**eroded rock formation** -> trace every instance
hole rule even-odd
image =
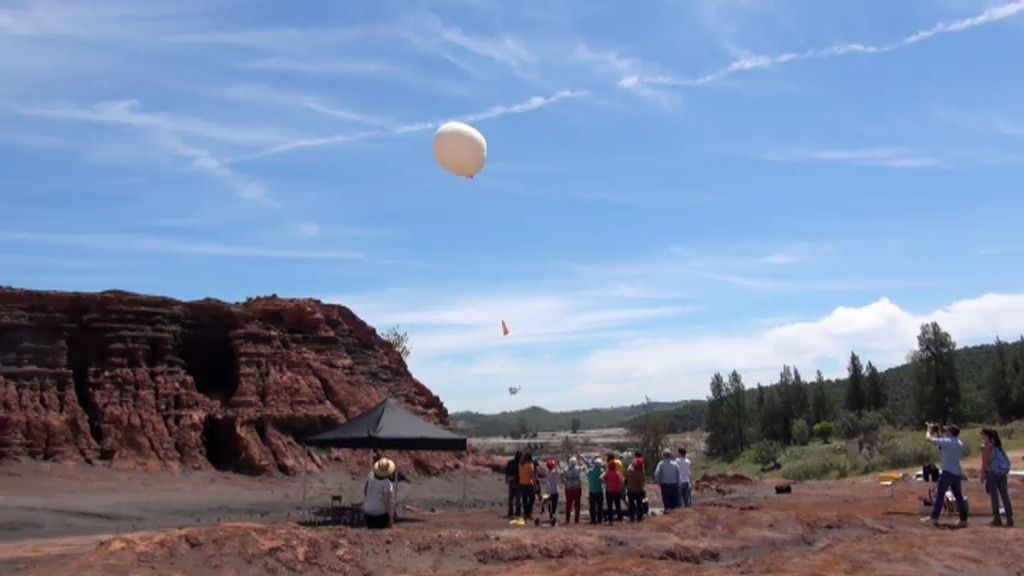
[[[118,292],[79,294],[0,289],[0,460],[26,458],[57,460],[111,461],[115,465],[171,469],[212,467],[252,474],[293,473],[318,466],[318,459],[295,441],[351,417],[392,396],[425,418],[446,426],[449,415],[440,400],[410,374],[400,355],[349,309],[312,300],[257,298],[238,305],[209,300],[190,302]]]

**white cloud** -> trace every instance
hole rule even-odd
[[[433,53],[472,74],[476,72],[472,67],[466,64],[458,57],[448,52],[448,48],[454,48],[466,54],[493,62],[505,65],[514,71],[521,73],[527,66],[535,64],[539,58],[522,41],[506,35],[498,34],[488,36],[470,33],[457,26],[445,24],[437,15],[425,14],[418,17],[410,17],[404,23],[392,27],[388,31],[404,39],[419,49]]]
[[[314,74],[342,75],[351,74],[377,74],[394,71],[393,67],[383,62],[328,59],[319,59],[289,58],[277,56],[242,62],[239,67],[252,70],[279,71]]]
[[[565,99],[578,98],[587,96],[589,92],[583,91],[563,90],[546,97],[542,96],[534,96],[523,102],[512,105],[496,105],[482,112],[470,114],[460,118],[467,122],[474,122],[501,117],[506,115],[524,113],[539,109]]]
[[[378,129],[355,132],[342,133],[323,137],[299,139],[276,146],[241,160],[251,160],[266,157],[300,149],[318,148],[326,146],[375,138],[401,135],[435,129],[442,124],[443,120],[412,122]],[[549,96],[535,96],[517,104],[493,106],[485,111],[455,117],[469,121],[479,121],[493,119],[512,114],[525,113],[543,108],[563,100],[581,98],[589,94],[585,91],[562,90]]]
[[[48,244],[73,248],[121,252],[175,254],[180,255],[275,259],[316,260],[355,260],[362,259],[363,255],[357,252],[329,250],[296,250],[190,241],[144,235],[122,234],[68,234],[25,232],[20,231],[0,230],[0,239],[29,243]]]
[[[637,95],[651,99],[665,106],[670,106],[674,104],[674,99],[668,92],[653,87],[651,82],[642,82],[640,78],[659,78],[664,76],[656,73],[657,67],[651,64],[642,62],[636,58],[625,56],[614,50],[595,50],[584,44],[579,44],[570,55],[570,61],[588,65],[596,75],[620,77],[616,86],[631,91]]]
[[[765,159],[777,161],[804,162],[821,162],[842,163],[858,165],[916,169],[941,166],[942,162],[936,158],[926,155],[918,154],[899,148],[882,147],[880,148],[831,149],[798,149],[781,151],[773,154],[763,155]]]
[[[16,110],[23,115],[58,120],[66,120],[126,126],[158,130],[164,133],[194,137],[239,146],[253,146],[273,144],[296,137],[296,133],[249,125],[240,126],[224,124],[184,115],[142,111],[138,100],[127,100],[99,102],[90,107],[72,106],[45,106],[23,107]]]
[[[239,85],[228,88],[225,92],[225,96],[232,99],[254,103],[307,110],[342,120],[371,125],[379,125],[384,123],[385,119],[375,115],[347,109],[325,101],[321,98],[315,95],[284,91],[261,85]]]
[[[706,394],[706,382],[715,371],[739,370],[748,384],[773,381],[782,364],[795,365],[808,372],[820,367],[827,375],[840,376],[851,350],[882,368],[903,362],[908,352],[916,346],[916,335],[922,322],[937,321],[961,344],[987,342],[998,336],[1012,340],[1024,331],[1024,294],[988,294],[978,298],[960,301],[940,310],[918,315],[908,312],[885,298],[861,307],[840,307],[820,320],[785,324],[751,335],[725,335],[659,339],[635,342],[594,353],[582,363],[587,382],[615,383],[625,388],[640,386],[654,394],[664,395],[675,389],[680,397],[701,397]]]
[[[277,205],[263,185],[239,174],[208,149],[186,144],[180,136],[188,136],[230,144],[249,146],[280,141],[285,135],[257,128],[228,126],[190,117],[140,111],[138,102],[134,100],[96,103],[92,108],[75,107],[25,108],[19,110],[21,114],[56,120],[66,120],[124,126],[146,131],[152,135],[152,142],[161,150],[175,157],[187,160],[189,168],[208,175],[224,183],[238,197],[248,201],[269,206]]]
[[[791,264],[801,261],[800,257],[793,254],[783,253],[775,253],[766,256],[759,259],[759,262],[766,264],[777,265],[782,265]]]
[[[320,226],[318,224],[311,222],[301,222],[297,224],[297,229],[300,236],[304,238],[311,238],[320,234],[321,230]]]
[[[584,340],[592,341],[621,335],[632,326],[642,322],[685,314],[691,308],[675,304],[651,305],[631,305],[606,295],[576,291],[560,293],[542,293],[459,298],[437,303],[419,303],[407,308],[393,308],[378,297],[330,297],[326,299],[347,304],[373,324],[383,326],[401,324],[415,337],[417,355],[434,357],[459,356],[471,351],[520,349],[525,346]],[[499,326],[502,320],[507,322],[513,336],[504,337]],[[404,295],[393,300],[409,299]]]
[[[790,52],[773,55],[756,55],[740,58],[713,72],[701,76],[688,78],[666,75],[625,75],[619,85],[635,89],[645,86],[699,86],[713,83],[735,74],[760,69],[774,67],[793,62],[814,59],[824,59],[859,54],[865,55],[883,53],[907,47],[930,39],[940,35],[963,31],[997,22],[1015,16],[1024,11],[1024,0],[1007,3],[991,7],[974,17],[938,23],[929,28],[904,37],[894,42],[881,45],[872,45],[857,43],[842,43],[822,48],[812,49],[801,52]]]
[[[747,386],[775,381],[782,364],[794,365],[808,377],[820,368],[827,377],[843,376],[851,350],[883,369],[904,362],[907,354],[916,347],[916,336],[922,323],[936,321],[962,346],[991,342],[996,336],[1012,341],[1024,333],[1024,294],[988,294],[964,300],[931,312],[915,314],[884,298],[860,307],[838,307],[821,318],[810,321],[781,323],[765,328],[758,322],[748,334],[734,331],[677,336],[651,333],[641,336],[620,327],[621,335],[607,334],[593,342],[592,351],[581,355],[567,354],[551,346],[525,349],[494,335],[495,347],[468,346],[462,355],[438,355],[415,329],[410,329],[413,352],[411,363],[414,374],[443,396],[449,409],[500,410],[514,402],[517,407],[538,404],[553,410],[634,403],[646,396],[668,399],[704,398],[707,394],[707,383],[714,372],[740,371]],[[507,397],[507,386],[522,385],[522,392],[512,401]],[[454,340],[445,344],[455,349],[467,342]]]

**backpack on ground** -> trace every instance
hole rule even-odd
[[[992,460],[990,465],[992,473],[999,475],[1006,475],[1010,472],[1011,466],[1009,458],[1001,447],[993,447],[992,454]]]

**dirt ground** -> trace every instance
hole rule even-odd
[[[512,527],[504,517],[500,477],[482,473],[469,477],[470,509],[460,510],[461,475],[433,478],[402,485],[404,504],[415,507],[397,527],[380,532],[348,528],[305,528],[296,523],[302,488],[302,479],[253,479],[221,474],[169,476],[52,467],[41,474],[38,464],[0,470],[0,574],[90,575],[111,574],[361,574],[530,574],[563,575],[594,573],[613,567],[618,575],[703,574],[953,574],[1024,575],[1024,550],[1021,529],[988,528],[989,503],[980,483],[973,480],[966,489],[973,511],[969,528],[935,528],[921,523],[920,496],[927,492],[926,483],[900,482],[890,491],[872,478],[794,484],[792,494],[776,495],[771,483],[732,484],[698,492],[696,508],[645,520],[640,525],[591,526],[586,523],[553,527]],[[323,500],[341,484],[352,499],[358,480],[328,475],[308,481],[307,501]],[[1024,482],[1015,478],[1010,488],[1017,509],[1024,509]]]

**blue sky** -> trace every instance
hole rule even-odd
[[[211,296],[231,301],[268,293],[343,302],[379,328],[399,324],[411,335],[413,372],[455,409],[503,410],[535,404],[561,409],[704,396],[712,372],[740,369],[749,385],[774,379],[783,363],[839,375],[852,348],[882,367],[902,362],[921,322],[937,318],[962,345],[1024,333],[1024,245],[1019,231],[1024,210],[1024,2],[965,0],[886,2],[741,1],[647,2],[640,8],[609,2],[277,2],[75,3],[7,0],[0,10],[0,283],[23,287],[74,290],[125,289],[189,299]],[[453,178],[433,164],[432,131],[448,118],[470,121],[489,139],[489,163],[474,181]],[[513,334],[501,337],[502,318]]]

